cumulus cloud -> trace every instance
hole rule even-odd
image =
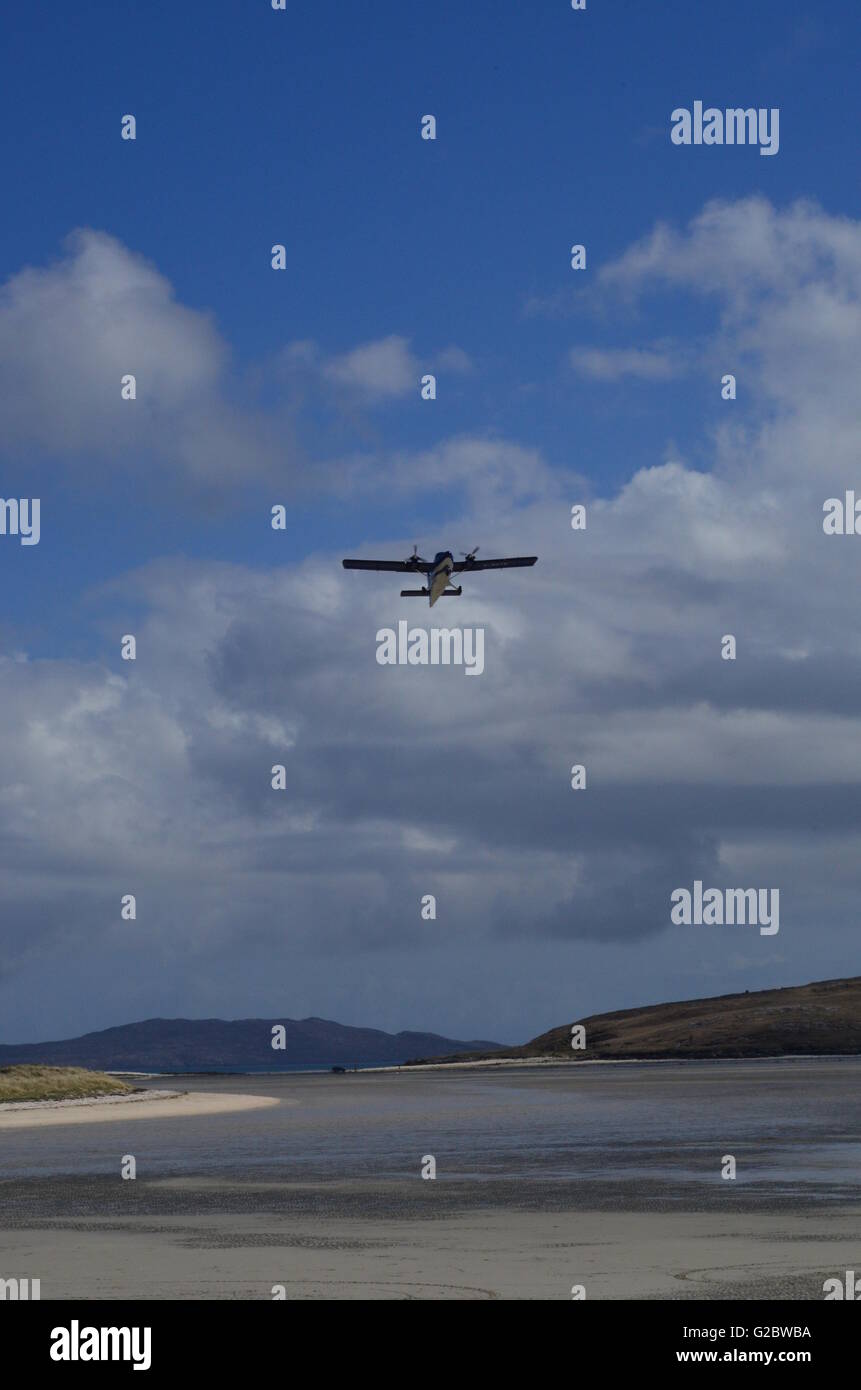
[[[375,633],[402,618],[429,627],[429,612],[398,598],[399,577],[342,572],[337,553],[270,570],[165,560],[129,575],[102,595],[106,610],[132,599],[143,608],[134,670],[104,663],[10,660],[2,663],[0,842],[14,871],[3,888],[3,918],[27,923],[3,958],[11,991],[70,940],[89,961],[133,946],[117,942],[119,893],[137,890],[148,907],[137,930],[196,1000],[235,1013],[237,980],[251,990],[280,970],[335,1014],[340,991],[359,991],[365,1012],[386,994],[381,1021],[450,1027],[477,1006],[485,1030],[514,972],[546,978],[544,1027],[571,1015],[559,960],[595,981],[624,958],[658,998],[680,974],[732,988],[734,961],[756,959],[786,982],[851,971],[858,889],[861,640],[855,611],[861,539],[823,536],[822,501],[856,482],[861,432],[853,346],[861,332],[861,227],[802,204],[781,212],[756,199],[710,207],[684,230],[658,229],[605,270],[605,283],[640,295],[676,285],[713,299],[719,311],[709,346],[744,354],[757,389],[742,421],[704,436],[700,468],[675,458],[633,459],[630,478],[614,495],[591,498],[586,531],[569,529],[572,484],[533,447],[493,438],[457,437],[419,455],[356,460],[342,484],[407,492],[416,473],[447,483],[444,534],[490,553],[538,553],[534,571],[466,576],[456,622],[486,627],[484,675],[467,680],[458,669],[379,667]],[[669,927],[669,893],[699,877],[720,885],[780,887],[781,933],[767,948]],[[443,1015],[408,1017],[428,980],[447,997]],[[417,904],[425,892],[437,892],[442,914],[433,932],[422,929]],[[386,540],[384,554],[424,553],[432,538],[411,535]],[[271,791],[270,767],[287,766],[287,792]],[[572,764],[586,765],[587,790],[570,790]],[[736,662],[719,657],[724,633],[738,639]],[[133,987],[152,1000],[145,964]],[[822,359],[835,379],[819,391]],[[718,262],[736,255],[740,278]]]
[[[721,295],[724,308],[729,312],[759,302],[767,294],[795,295],[811,283],[857,293],[861,263],[857,221],[828,214],[815,202],[800,199],[785,209],[778,209],[766,198],[760,195],[734,201],[713,200],[682,230],[662,223],[598,273],[601,283],[638,292],[657,288],[663,282]]]
[[[371,403],[417,392],[422,375],[430,369],[444,371],[456,375],[466,375],[474,369],[473,359],[462,349],[453,344],[421,362],[413,352],[409,340],[399,335],[391,335],[385,338],[360,345],[348,352],[317,363],[325,379],[352,392]]]
[[[419,366],[410,351],[408,340],[397,335],[392,335],[384,339],[362,345],[343,355],[332,359],[324,367],[325,375],[332,381],[373,398],[397,397],[417,388],[420,374]]]
[[[154,465],[182,483],[225,490],[240,483],[278,478],[281,491],[339,489],[342,467],[297,447],[302,399],[276,390],[263,406],[254,391],[260,383],[309,381],[347,392],[351,404],[371,405],[418,391],[422,368],[405,338],[393,335],[327,358],[314,340],[291,341],[272,361],[238,369],[212,315],[179,303],[168,279],[150,262],[107,233],[85,228],[70,234],[59,259],[44,267],[28,267],[12,276],[0,290],[0,366],[4,387],[0,401],[0,448],[18,458],[24,450],[77,470],[96,464],[115,473],[151,472]],[[453,345],[438,356],[451,372],[462,373],[471,366],[468,356]],[[135,378],[136,400],[123,400],[120,382],[129,375]]]
[[[103,232],[82,228],[68,237],[62,258],[47,267],[27,268],[10,278],[0,291],[0,367],[4,380],[0,417],[5,450],[28,449],[77,466],[100,459],[115,471],[151,468],[154,459],[181,479],[212,485],[272,472],[284,455],[277,421],[230,400],[229,352],[211,316],[178,303],[166,278],[144,258]],[[136,400],[122,400],[121,380],[128,375],[136,377]]]

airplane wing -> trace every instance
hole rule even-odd
[[[457,562],[452,566],[455,572],[473,571],[531,566],[537,562],[537,556],[519,557]]]
[[[397,572],[402,573],[412,573],[419,572],[430,573],[433,567],[428,562],[422,561],[415,562],[409,561],[373,560],[357,559],[343,559],[342,564],[345,569]]]

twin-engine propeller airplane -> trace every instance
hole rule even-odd
[[[437,552],[432,562],[425,560],[417,554],[417,546],[414,546],[413,556],[404,561],[346,559],[342,561],[344,569],[350,569],[424,574],[428,576],[426,588],[401,590],[401,597],[413,597],[428,596],[431,608],[441,596],[461,596],[462,587],[447,587],[452,574],[513,567],[526,567],[536,564],[537,556],[476,560],[476,555],[480,547],[476,546],[469,554],[461,553],[464,557],[462,561],[454,561],[452,553],[448,551]]]

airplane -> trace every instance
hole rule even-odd
[[[401,590],[401,597],[428,597],[431,608],[441,596],[461,596],[463,586],[447,588],[452,574],[503,568],[533,566],[536,562],[537,556],[476,560],[476,555],[480,547],[476,546],[471,553],[460,552],[463,556],[463,561],[454,561],[451,551],[439,551],[431,562],[419,556],[415,545],[412,556],[404,561],[346,559],[342,561],[344,569],[422,573],[428,576],[426,588]]]

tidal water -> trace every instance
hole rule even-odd
[[[134,1153],[141,1176],[190,1180],[190,1186],[337,1184],[372,1178],[383,1184],[415,1176],[425,1155],[435,1156],[438,1183],[486,1185],[494,1200],[560,1200],[566,1205],[705,1206],[728,1201],[787,1206],[857,1201],[861,1193],[861,1058],[766,1061],[567,1065],[482,1071],[181,1077],[176,1089],[270,1095],[282,1101],[279,1106],[235,1114],[0,1131],[0,1221],[17,1194],[31,1204],[80,1179],[116,1178],[121,1155]],[[720,1176],[726,1155],[735,1157],[737,1177],[729,1182]],[[158,1089],[170,1083],[160,1077],[142,1084]]]

